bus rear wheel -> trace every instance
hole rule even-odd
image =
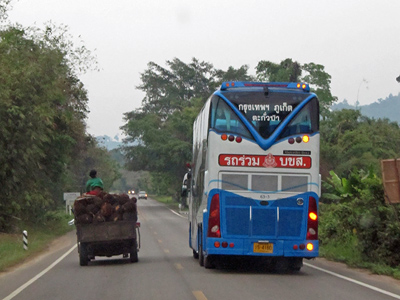
[[[292,271],[299,272],[303,265],[303,258],[292,258],[289,262],[289,269]]]
[[[201,242],[200,241],[199,248],[199,252],[198,257],[200,266],[204,266],[204,260],[203,247]]]
[[[199,228],[198,231],[198,238],[199,236],[198,245],[198,254],[199,264],[200,266],[204,266],[204,257],[202,241],[203,241],[202,230],[202,228]]]
[[[205,268],[207,269],[211,269],[215,268],[214,261],[215,258],[213,256],[209,255],[205,256],[204,257],[204,261],[203,263]]]

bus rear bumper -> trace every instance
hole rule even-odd
[[[251,239],[234,239],[212,238],[207,238],[205,252],[209,255],[233,255],[256,256],[271,256],[296,257],[311,258],[318,257],[319,253],[319,244],[317,240],[292,240],[288,241],[280,240],[269,240],[262,241]],[[263,244],[272,244],[264,248]]]

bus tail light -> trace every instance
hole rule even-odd
[[[317,203],[315,198],[313,197],[309,197],[308,216],[307,228],[307,232],[306,239],[309,240],[317,240],[318,238],[318,220]]]
[[[221,237],[220,226],[220,207],[219,194],[215,194],[212,198],[210,206],[210,210],[208,224],[208,231],[207,236],[210,237]]]

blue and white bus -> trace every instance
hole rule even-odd
[[[199,259],[200,265],[211,269],[219,256],[246,256],[269,257],[285,261],[292,270],[300,270],[304,258],[313,258],[318,256],[318,205],[321,183],[319,171],[319,103],[316,95],[311,92],[308,84],[291,83],[235,82],[224,82],[220,88],[208,99],[195,121],[193,127],[193,156],[188,197],[190,234],[189,245],[193,250],[193,256]]]

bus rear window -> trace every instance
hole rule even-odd
[[[296,107],[300,103],[307,98],[311,94],[299,93],[289,93],[269,91],[268,96],[265,95],[263,89],[254,89],[251,91],[236,90],[223,92],[224,96],[234,104],[237,108],[246,118],[263,138],[268,138],[275,130],[278,126]]]

